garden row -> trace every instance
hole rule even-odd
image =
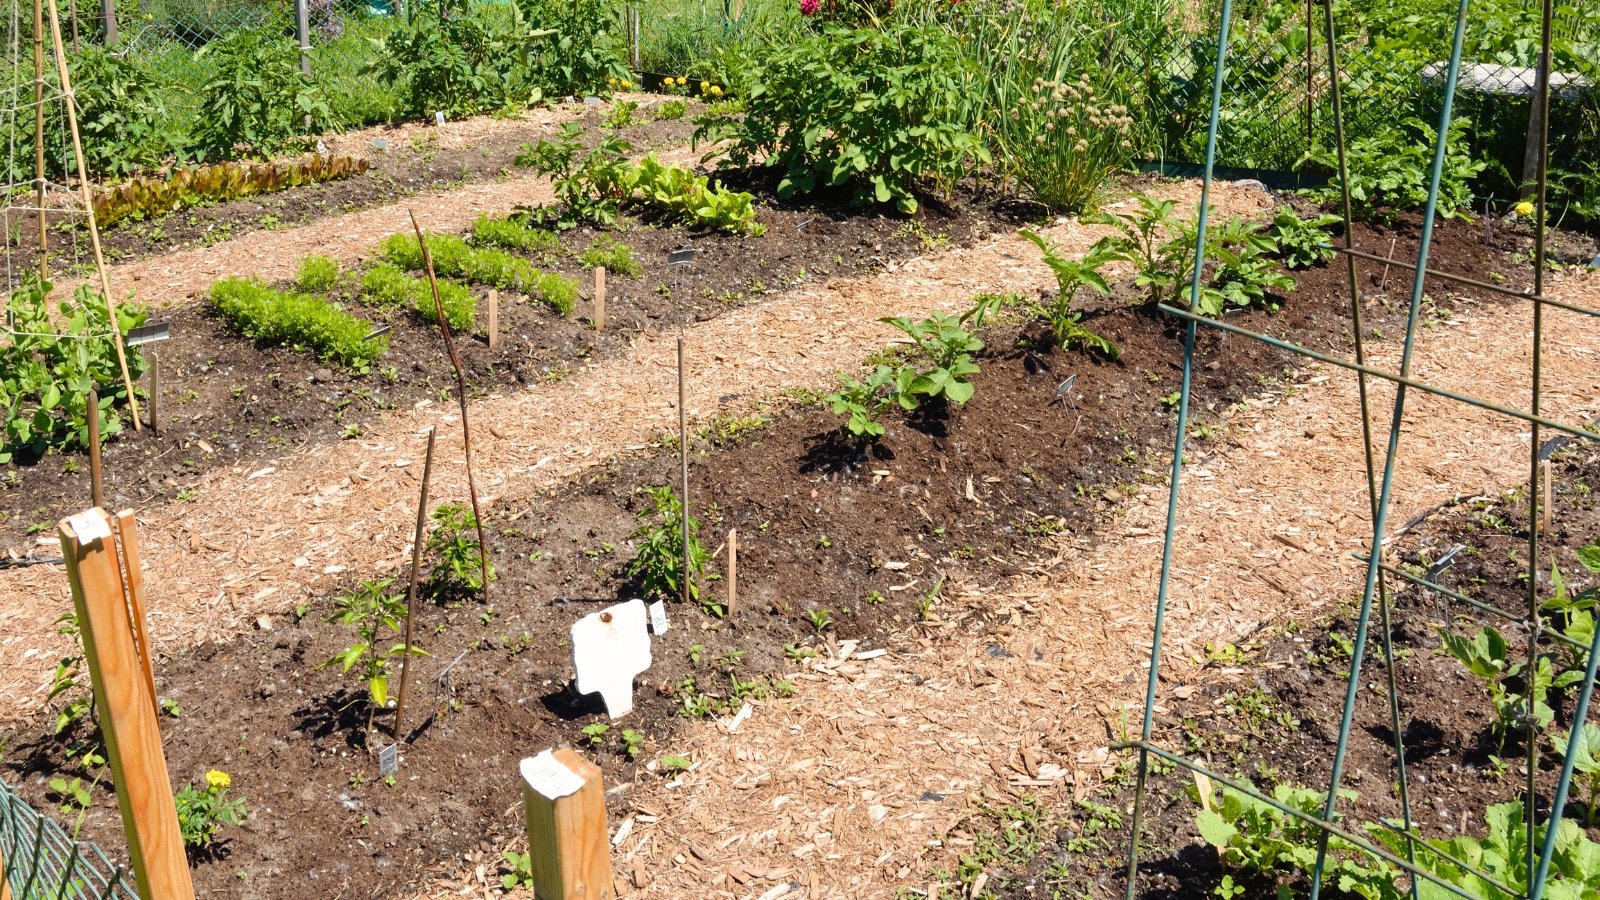
[[[1473,604],[1526,610],[1527,499],[1524,491],[1459,499],[1435,511],[1399,546],[1400,566],[1410,578],[1429,578],[1472,602],[1443,596],[1394,578],[1390,622],[1412,819],[1434,852],[1419,844],[1415,859],[1425,870],[1481,897],[1513,896],[1463,868],[1462,862],[1517,892],[1526,891],[1524,812],[1528,743],[1535,745],[1535,784],[1542,799],[1553,794],[1590,639],[1600,577],[1599,453],[1581,442],[1554,454],[1552,484],[1558,512],[1544,539],[1542,634],[1530,665],[1521,630]],[[1354,645],[1355,599],[1318,622],[1288,621],[1241,642],[1207,645],[1208,665],[1191,683],[1174,686],[1157,717],[1156,740],[1315,818],[1322,813]],[[1204,784],[1157,759],[1147,800],[1139,895],[1157,897],[1301,895],[1307,888],[1319,841],[1318,831],[1291,815],[1226,787]],[[974,844],[957,871],[941,872],[954,896],[984,871],[995,897],[1079,896],[1083,886],[1124,873],[1136,759],[1124,754],[1105,784],[1071,808],[1050,809],[1027,797],[983,811],[960,829]],[[1341,826],[1407,859],[1381,628],[1375,616],[1367,647],[1340,800]],[[1588,896],[1600,886],[1599,766],[1600,727],[1593,713],[1583,728],[1572,794],[1557,820],[1560,831],[1547,896]],[[1327,868],[1337,896],[1384,900],[1408,896],[1404,875],[1390,862],[1335,837]],[[1447,896],[1444,889],[1426,884],[1421,896]]]
[[[193,788],[221,803],[245,797],[251,820],[242,828],[198,829],[196,856],[200,884],[249,896],[296,896],[308,879],[351,878],[373,888],[408,884],[426,866],[517,827],[502,814],[516,801],[507,773],[527,746],[587,744],[615,784],[671,775],[695,761],[676,754],[677,719],[719,715],[793,691],[785,669],[832,637],[883,644],[944,614],[941,597],[951,583],[1004,578],[1048,551],[1053,535],[1089,532],[1130,483],[1159,478],[1174,404],[1176,331],[1155,325],[1149,301],[1182,280],[1184,222],[1165,204],[1144,200],[1117,216],[1115,232],[1081,264],[1050,255],[1060,286],[1041,298],[985,294],[963,315],[893,320],[912,340],[876,354],[833,395],[727,398],[738,409],[706,421],[690,447],[692,566],[698,567],[699,608],[672,605],[673,628],[659,640],[633,719],[612,727],[567,686],[570,661],[561,637],[574,617],[625,596],[675,596],[680,556],[675,440],[663,436],[658,453],[616,461],[546,498],[505,498],[483,514],[493,572],[485,600],[475,579],[480,548],[465,509],[436,509],[429,541],[429,605],[419,614],[421,703],[430,713],[406,739],[400,775],[378,779],[365,752],[387,741],[385,699],[397,622],[395,583],[356,576],[340,593],[311,600],[270,630],[180,653],[165,663],[157,681],[172,705],[164,733],[174,773],[192,782],[214,767],[228,772],[231,788]],[[1294,229],[1230,224],[1239,270],[1260,272],[1262,300],[1235,313],[1243,323],[1314,345],[1342,345],[1343,272],[1310,259],[1289,276]],[[91,722],[53,714],[82,690],[67,684],[49,721],[33,721],[14,746],[13,772],[50,772],[22,786],[35,799],[85,808],[86,833],[115,844],[115,813],[103,791],[76,794],[97,772]],[[1279,371],[1284,358],[1256,344],[1205,339],[1196,440],[1225,437],[1223,410]],[[1474,229],[1452,225],[1441,233],[1442,256],[1483,277],[1507,258],[1479,247]],[[728,528],[740,531],[740,602],[730,613],[715,561]],[[1138,274],[1114,282],[1095,270],[1112,257],[1134,257]],[[1416,236],[1361,228],[1357,243],[1375,249]],[[1217,266],[1203,280],[1225,298],[1238,277]]]

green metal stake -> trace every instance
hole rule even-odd
[[[1165,535],[1140,741],[1147,745],[1151,737],[1165,615],[1169,594],[1176,522],[1191,391],[1197,323],[1190,319],[1186,327],[1180,398],[1172,463]],[[1224,83],[1232,15],[1232,0],[1222,0],[1206,147],[1205,168],[1197,225],[1195,260],[1190,289],[1190,310],[1198,309],[1205,257],[1205,244],[1209,215],[1209,200],[1216,154],[1222,88]],[[1134,809],[1132,816],[1125,898],[1132,900],[1136,891],[1139,842],[1149,758],[1149,751],[1143,745],[1139,752]]]
[[[1333,820],[1347,750],[1375,593],[1381,572],[1379,565],[1383,551],[1383,538],[1392,490],[1407,395],[1406,384],[1397,387],[1390,427],[1380,497],[1373,524],[1373,543],[1354,643],[1351,665],[1327,795],[1322,818],[1326,823]],[[1409,377],[1433,231],[1457,80],[1460,68],[1469,0],[1459,0],[1458,9],[1439,125],[1430,174],[1428,197],[1424,212],[1400,371],[1403,377]],[[1318,900],[1322,888],[1329,846],[1329,832],[1323,831],[1320,836],[1317,859],[1312,875],[1310,900]]]

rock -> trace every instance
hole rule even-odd
[[[333,381],[333,374],[329,368],[319,368],[313,372],[311,379],[314,383],[327,383]]]
[[[271,631],[273,628],[273,622],[270,616],[262,615],[256,621],[257,628],[262,631]]]
[[[1258,192],[1270,194],[1271,192],[1270,188],[1261,181],[1254,179],[1241,179],[1234,182],[1234,186],[1241,189],[1258,191]]]

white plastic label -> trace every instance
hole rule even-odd
[[[584,779],[554,757],[549,749],[535,756],[522,759],[520,766],[520,773],[528,787],[547,799],[552,800],[571,795],[584,787]]]
[[[577,676],[576,685],[580,694],[600,693],[611,719],[619,718],[633,710],[633,679],[651,665],[651,651],[645,603],[635,599],[586,616],[571,627],[573,662]]]
[[[98,509],[90,509],[70,517],[68,522],[80,543],[86,545],[98,540],[111,536],[111,531],[107,520],[103,512]]]
[[[659,635],[666,633],[670,629],[664,601],[656,601],[648,606],[652,633]]]

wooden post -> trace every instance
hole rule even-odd
[[[488,294],[488,332],[487,337],[488,347],[491,352],[497,351],[499,340],[498,313],[498,303],[499,297],[497,289],[491,289]]]
[[[1553,495],[1551,469],[1551,460],[1546,459],[1541,461],[1542,490],[1543,500],[1541,512],[1542,524],[1541,531],[1548,533],[1551,526]]]
[[[538,900],[603,900],[614,897],[602,774],[600,768],[568,747],[549,755],[522,761],[523,790],[530,861]]]
[[[418,591],[420,562],[426,523],[428,518],[428,498],[437,429],[430,427],[417,513],[407,599],[407,613],[404,631],[404,649],[402,656],[393,735],[398,742],[402,737],[403,717],[405,712],[409,674],[416,596]]]
[[[104,45],[109,48],[115,46],[119,41],[117,21],[115,11],[114,0],[101,0],[101,9],[104,32]]]
[[[160,432],[160,392],[161,394],[159,355],[155,350],[149,352],[150,368],[150,426],[153,435],[159,436]]]
[[[725,616],[732,617],[736,601],[737,583],[737,561],[738,539],[737,529],[730,529],[728,533],[727,542],[728,557],[727,562],[727,595]]]
[[[55,0],[48,0],[53,45],[60,88],[64,96],[66,115],[73,146],[80,189],[101,290],[112,327],[112,339],[118,360],[121,377],[128,394],[128,400],[135,432],[141,430],[139,404],[129,370],[122,336],[117,326],[116,306],[110,285],[94,209],[92,184],[88,178],[80,133],[77,121],[76,106],[60,27],[58,10]],[[106,45],[115,44],[115,21],[112,0],[102,0],[107,26]]]
[[[117,535],[123,561],[129,617],[133,627],[137,651],[141,661],[147,688],[152,701],[152,707],[158,719],[160,713],[158,696],[153,679],[153,659],[150,649],[144,599],[141,556],[138,541],[135,515],[131,509],[119,512],[116,517]]]
[[[682,335],[677,338],[678,398],[680,433],[681,502],[682,569],[681,579],[682,599],[687,604],[691,602],[693,595],[693,579],[691,565],[691,540],[689,506],[690,502],[689,491],[686,398],[686,375],[684,363],[684,347]]]
[[[133,872],[142,900],[192,900],[195,896],[179,827],[153,703],[137,660],[121,575],[114,556],[110,519],[103,510],[95,509],[61,521],[58,531],[100,717],[100,724],[125,830]]]
[[[593,323],[596,331],[603,331],[605,326],[606,280],[606,271],[604,266],[597,266],[594,275],[594,308]]]
[[[3,852],[0,852],[0,900],[12,900],[12,894],[8,883]]]
[[[34,84],[34,124],[36,192],[37,209],[35,213],[37,226],[38,258],[37,263],[41,286],[48,281],[48,225],[44,211],[47,205],[47,186],[45,166],[44,113],[44,88],[43,69],[45,32],[42,0],[33,0],[34,45],[33,50]]]
[[[87,399],[87,417],[92,503],[93,507],[104,508],[102,463],[100,448],[99,400],[97,390],[90,387]]]

